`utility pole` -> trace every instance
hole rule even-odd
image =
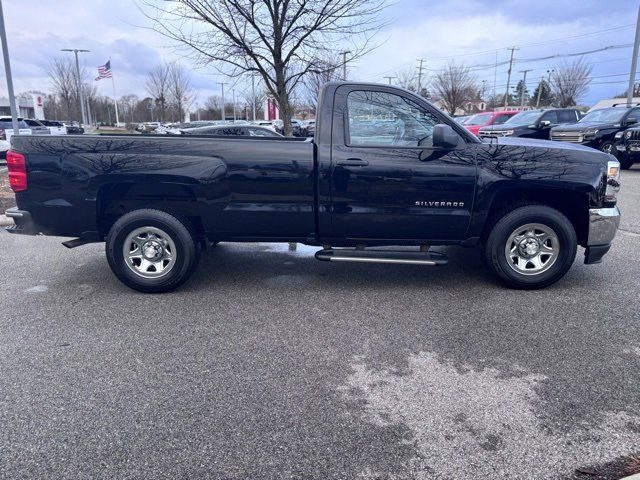
[[[392,81],[392,79],[396,79],[398,77],[394,76],[384,76],[383,78],[387,79],[388,80],[388,84],[391,85]]]
[[[422,85],[422,74],[424,69],[423,65],[424,59],[419,59],[418,73],[417,92],[418,95],[421,95]]]
[[[255,123],[256,119],[256,105],[255,84],[255,75],[252,74],[251,79],[252,77],[252,119]]]
[[[223,121],[226,120],[225,111],[225,105],[224,88],[225,82],[218,82],[221,86],[222,108],[222,119]]]
[[[342,55],[343,59],[342,63],[343,71],[342,79],[345,80],[347,80],[347,60],[346,58],[347,54],[351,53],[351,51],[343,51],[339,53]]]
[[[234,122],[236,122],[236,106],[235,93],[235,89],[232,89],[233,107],[233,114]]]
[[[627,94],[627,107],[630,108],[633,99],[633,95],[635,80],[635,75],[637,67],[637,63],[638,51],[640,43],[640,5],[638,8],[638,13],[636,27],[634,44],[632,56],[631,71],[630,70],[629,84]]]
[[[485,100],[484,97],[485,96],[486,84],[487,80],[485,79],[486,80],[482,80],[482,85],[480,95],[480,100]]]
[[[82,81],[80,75],[79,62],[78,57],[78,53],[87,53],[91,50],[81,49],[63,49],[60,51],[69,52],[73,52],[75,55],[76,70],[77,78],[77,86],[79,94],[79,98],[81,110],[82,120],[83,124],[87,125],[88,122],[84,103],[84,96],[82,86]]]
[[[509,93],[510,82],[514,57],[514,52],[520,49],[517,47],[511,47],[507,49],[511,51],[509,66],[507,82],[505,95],[504,100],[504,105],[505,109],[508,105]]]
[[[19,135],[18,115],[14,93],[13,85],[10,62],[8,51],[8,46],[2,4],[2,0],[0,0],[0,37],[2,46],[4,61],[7,84],[12,121],[13,135]]]
[[[526,81],[527,73],[532,70],[530,69],[526,69],[528,70],[523,70],[518,73],[523,73],[523,82],[521,87],[520,98],[520,105],[523,110],[524,106],[524,98],[526,87]]]
[[[539,106],[541,94],[541,91],[543,87],[544,81],[544,76],[541,76],[540,82],[538,86],[538,90],[536,102],[536,110]]]

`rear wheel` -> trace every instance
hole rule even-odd
[[[157,293],[171,291],[185,282],[191,275],[197,266],[200,253],[200,244],[195,241],[187,223],[165,212],[152,209],[141,209],[126,214],[118,219],[109,231],[106,242],[106,252],[109,265],[116,276],[129,287],[145,293]]]
[[[485,259],[488,266],[497,277],[509,287],[521,289],[532,289],[543,288],[554,283],[564,276],[574,261],[577,249],[577,239],[574,227],[562,213],[550,207],[539,205],[529,205],[512,210],[497,220],[490,232],[485,245]]]

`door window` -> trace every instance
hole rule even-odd
[[[541,121],[549,121],[551,125],[559,124],[558,123],[558,119],[556,111],[551,111],[547,112],[542,116]]]
[[[577,120],[575,111],[571,110],[561,110],[563,111],[558,111],[558,117],[559,123],[575,123]]]
[[[346,142],[349,146],[414,147],[432,147],[432,137],[433,127],[439,122],[437,117],[407,98],[394,94],[376,91],[352,91],[347,96],[348,125],[346,129]]]
[[[248,129],[247,127],[248,135],[252,136],[271,137],[275,137],[279,135],[274,134],[276,133],[265,129],[257,128],[253,128],[249,127]]]
[[[505,123],[512,115],[502,114],[496,116],[493,122],[493,125],[497,125]]]

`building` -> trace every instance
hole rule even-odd
[[[43,96],[39,94],[31,94],[19,97],[16,97],[16,101],[18,109],[18,116],[23,118],[44,119],[43,102]],[[0,97],[0,116],[10,116],[11,114],[9,98],[5,97]]]

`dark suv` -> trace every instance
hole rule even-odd
[[[549,109],[545,110],[530,110],[521,112],[511,117],[504,123],[500,125],[489,126],[480,128],[478,136],[482,138],[495,137],[503,137],[507,136],[518,137],[542,139],[549,139],[549,133],[552,128],[557,125],[567,123],[574,123],[580,119],[581,113],[576,109]]]
[[[623,132],[618,132],[615,137],[618,141],[616,144],[616,155],[620,163],[622,169],[628,169],[632,167],[634,163],[640,162],[640,125],[630,128]]]
[[[640,117],[640,107],[627,108],[625,104],[591,111],[576,123],[561,126],[554,128],[551,133],[551,140],[577,143],[616,155],[617,151],[615,147],[616,135],[636,123]]]

